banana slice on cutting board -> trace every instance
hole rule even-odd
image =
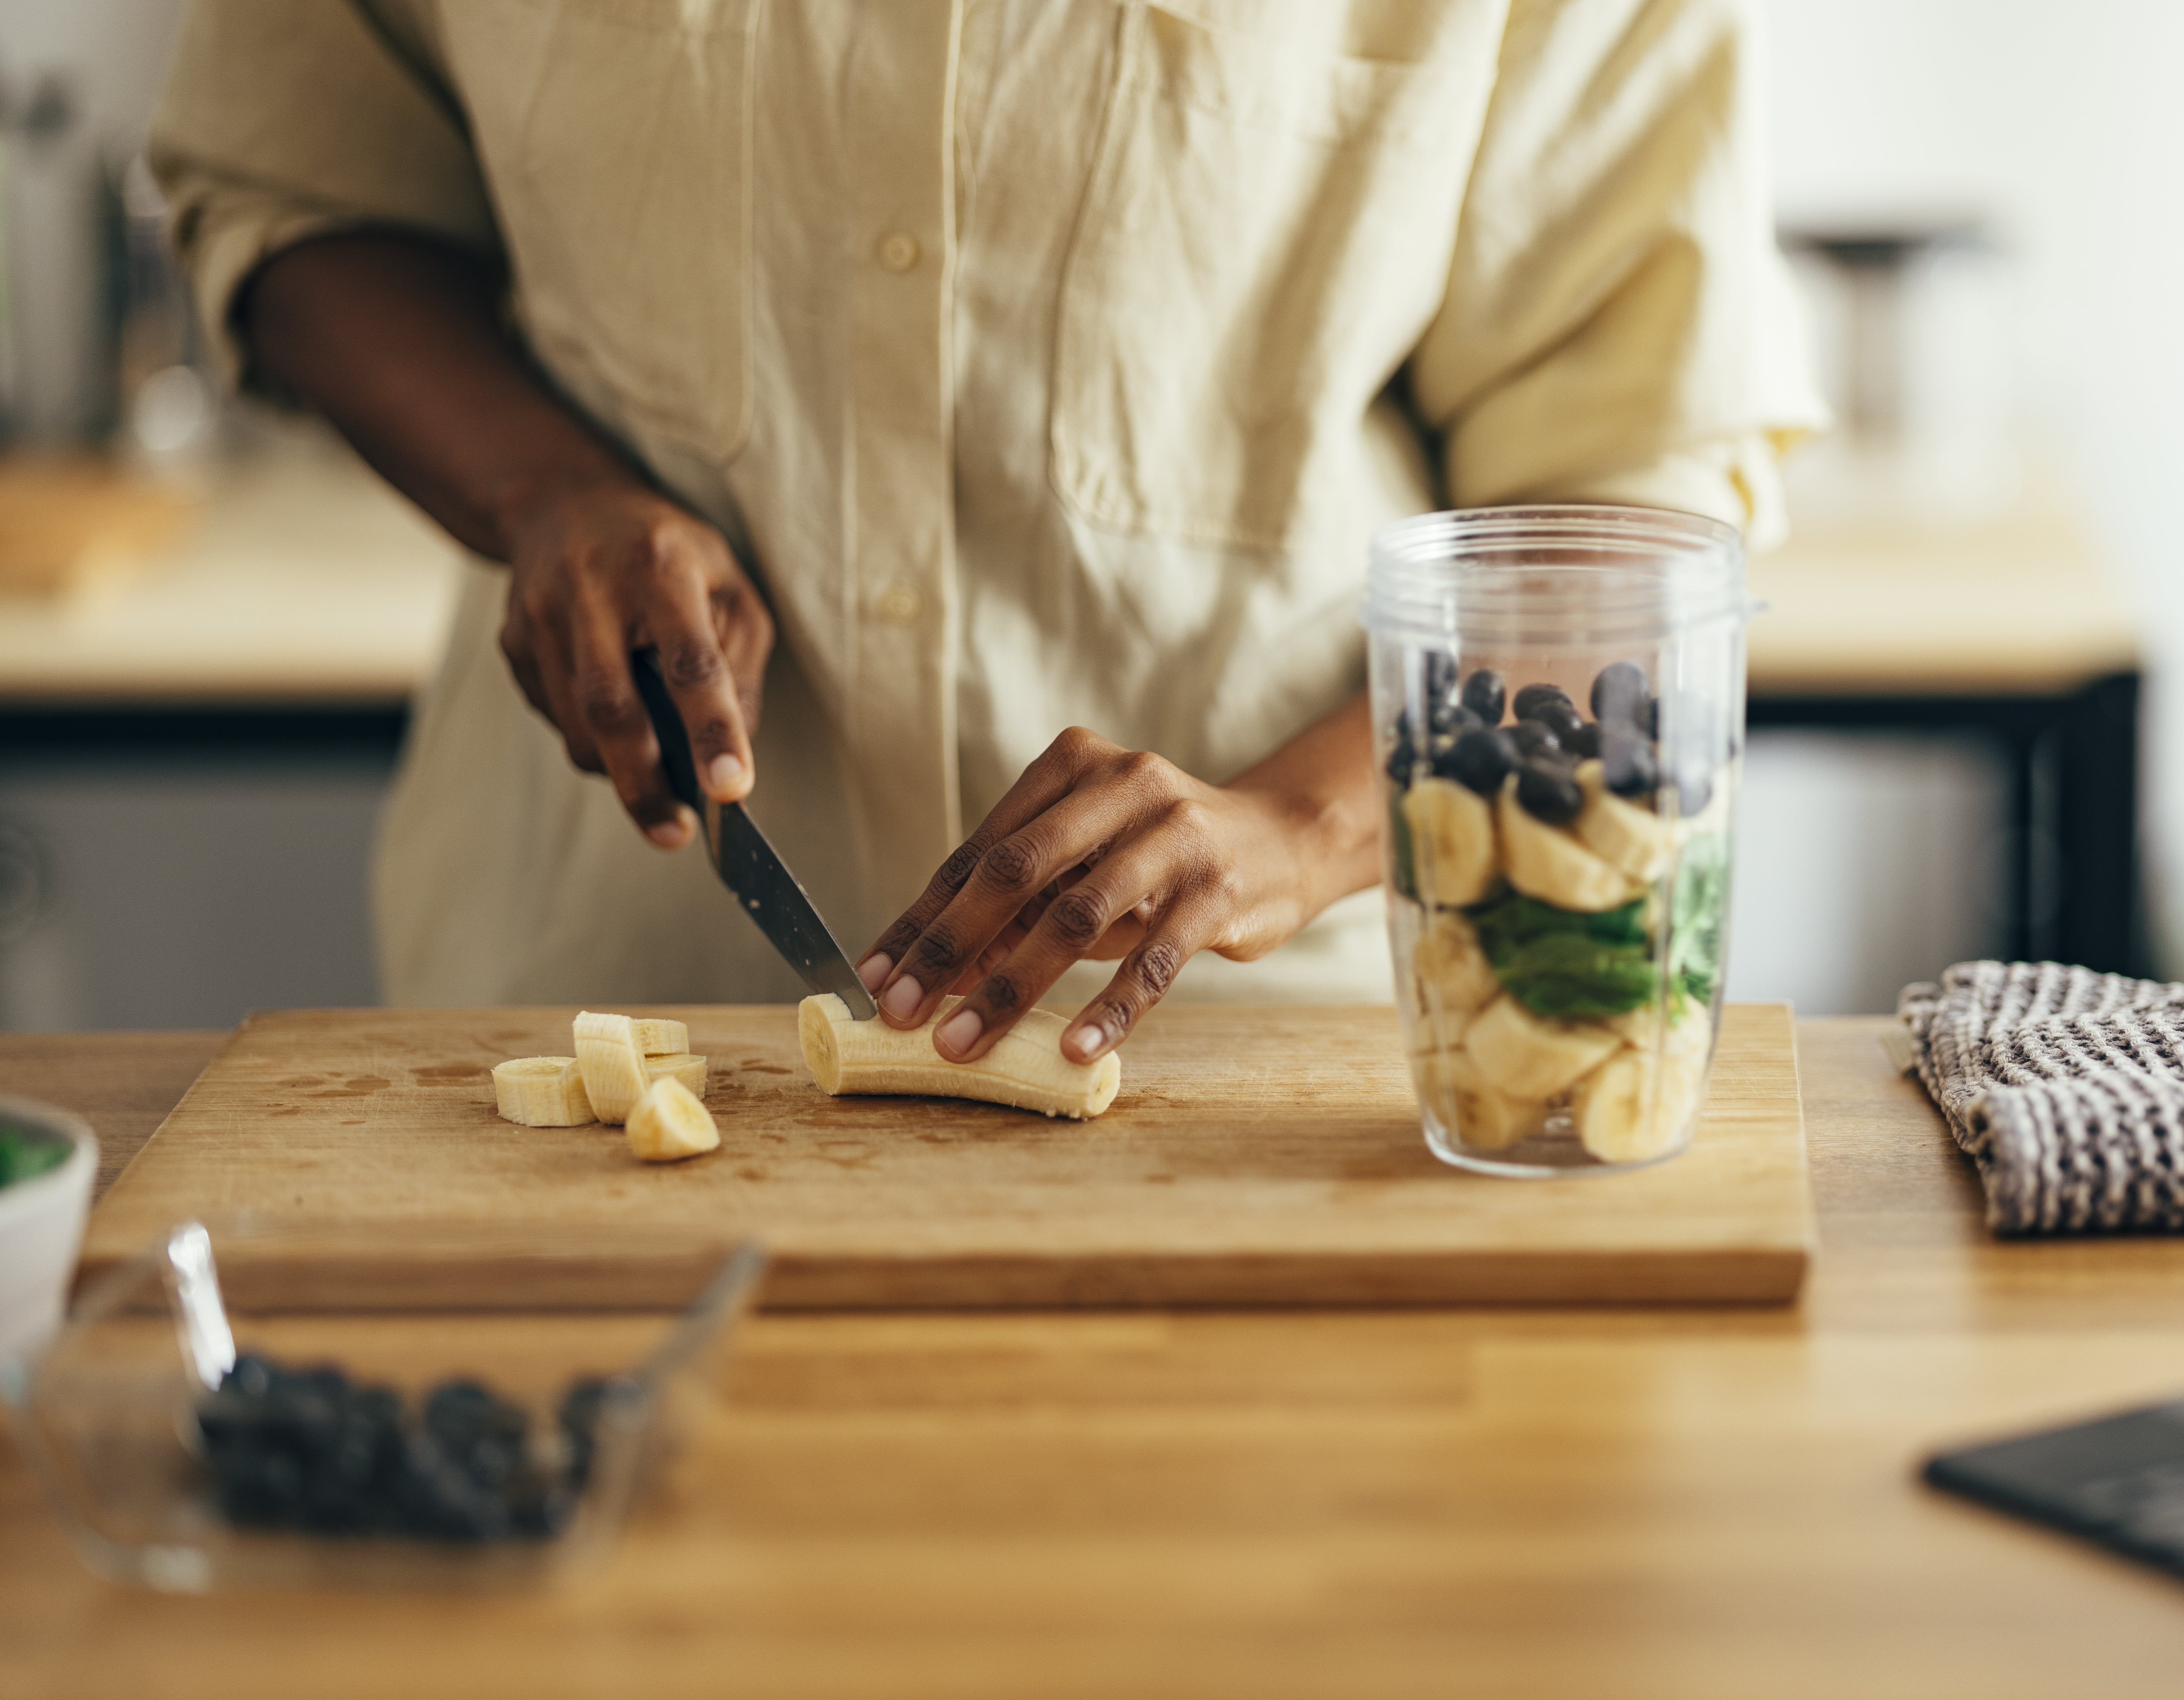
[[[688,1054],[688,1034],[687,1024],[677,1020],[654,1018],[632,1018],[632,1037],[646,1058]]]
[[[927,1025],[908,1031],[890,1027],[878,1018],[855,1020],[838,996],[822,994],[805,998],[799,1008],[799,1034],[805,1060],[820,1089],[832,1095],[900,1094],[973,1098],[1072,1119],[1095,1118],[1111,1104],[1119,1089],[1121,1064],[1112,1051],[1089,1065],[1065,1059],[1059,1047],[1067,1025],[1063,1017],[1041,1008],[1027,1011],[983,1058],[969,1064],[948,1062],[935,1051],[931,1034],[961,998],[948,997]]]
[[[699,1100],[671,1074],[655,1080],[628,1111],[625,1134],[632,1153],[647,1162],[675,1162],[717,1148],[721,1142],[717,1125]]]
[[[635,1023],[627,1015],[584,1012],[575,1018],[574,1032],[577,1058],[590,1105],[599,1121],[621,1124],[649,1085],[644,1055],[635,1034]]]
[[[1564,830],[1545,824],[1527,813],[1517,801],[1514,775],[1506,782],[1497,805],[1506,873],[1511,884],[1525,895],[1567,910],[1595,914],[1618,908],[1641,893],[1626,874]]]
[[[1497,870],[1494,814],[1487,799],[1449,780],[1434,777],[1417,781],[1405,794],[1401,804],[1412,836],[1413,864],[1419,897],[1430,906],[1460,907],[1479,902],[1492,886]]]
[[[565,1127],[588,1125],[596,1121],[576,1058],[555,1056],[511,1059],[498,1064],[492,1070],[498,1113],[502,1118],[517,1125],[532,1127]]]
[[[1596,759],[1580,763],[1574,775],[1586,799],[1573,830],[1586,847],[1636,882],[1648,885],[1664,875],[1674,864],[1680,840],[1678,825],[1606,789],[1603,764]]]
[[[1517,1098],[1545,1100],[1555,1097],[1622,1045],[1617,1033],[1600,1024],[1563,1024],[1535,1016],[1511,997],[1503,995],[1474,1019],[1466,1034],[1464,1047],[1482,1080],[1498,1091]]]
[[[675,1078],[693,1095],[702,1100],[708,1085],[708,1058],[682,1052],[675,1054],[647,1055],[644,1063],[649,1083],[665,1076]]]

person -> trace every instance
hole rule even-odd
[[[196,0],[153,137],[177,247],[233,379],[318,410],[472,555],[443,669],[422,699],[384,822],[375,885],[384,986],[393,1002],[774,1001],[802,990],[714,883],[691,842],[631,680],[632,651],[656,647],[712,797],[749,801],[900,1025],[967,992],[935,1045],[973,1058],[1042,997],[1082,1002],[1067,1053],[1101,1054],[1164,995],[1338,1002],[1390,995],[1377,895],[1379,811],[1356,609],[1369,534],[1385,519],[1440,506],[1607,501],[1690,509],[1767,536],[1780,527],[1778,453],[1818,420],[1763,192],[1752,18],[1728,0]]]

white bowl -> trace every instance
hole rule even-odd
[[[0,1097],[0,1123],[68,1140],[75,1147],[59,1166],[35,1178],[0,1188],[0,1375],[34,1353],[57,1331],[64,1310],[98,1168],[98,1142],[86,1122],[65,1111],[25,1099]]]

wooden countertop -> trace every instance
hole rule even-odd
[[[201,504],[173,547],[76,595],[0,597],[0,705],[141,703],[159,705],[398,704],[407,701],[435,665],[452,608],[460,556],[454,543],[337,442],[320,433],[291,427],[203,476]]]
[[[2184,1245],[2151,1238],[2000,1246],[1984,1234],[1976,1187],[1915,1085],[1890,1072],[1871,1018],[1801,1023],[1802,1066],[1823,1245],[1797,1309],[759,1316],[747,1329],[731,1399],[698,1437],[673,1495],[649,1504],[607,1575],[562,1595],[500,1600],[146,1596],[98,1583],[75,1562],[13,1449],[0,1449],[0,1692],[43,1696],[574,1696],[704,1694],[950,1696],[1574,1694],[1637,1700],[2169,1696],[2184,1634],[2184,1586],[1919,1488],[1912,1472],[1933,1447],[2174,1395],[2184,1381]],[[122,1154],[219,1043],[214,1034],[0,1038],[8,1089],[73,1103]]]

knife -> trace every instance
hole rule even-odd
[[[811,992],[838,995],[855,1019],[871,1019],[878,1008],[811,899],[740,803],[716,803],[705,796],[699,784],[688,734],[668,690],[655,650],[644,649],[632,654],[632,674],[655,732],[665,770],[674,794],[699,814],[710,859],[720,881],[739,898],[741,906]]]

